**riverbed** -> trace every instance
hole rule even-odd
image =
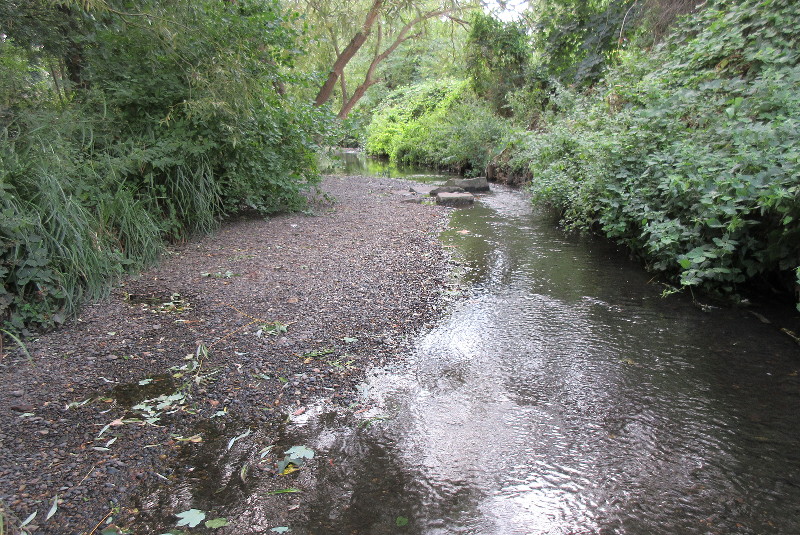
[[[497,186],[473,208],[454,212],[441,240],[454,251],[468,294],[442,322],[415,341],[411,359],[374,372],[360,388],[366,410],[354,418],[318,409],[286,429],[293,442],[308,444],[331,462],[319,464],[301,521],[292,525],[292,533],[545,534],[800,533],[800,351],[791,339],[745,310],[700,306],[688,294],[665,295],[666,286],[653,280],[640,266],[607,242],[562,231],[548,213],[536,210],[523,192]]]

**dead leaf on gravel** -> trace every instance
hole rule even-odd
[[[466,234],[470,234],[470,231],[466,230],[461,230],[456,232],[459,234],[466,235]]]
[[[299,298],[295,297],[294,297],[287,299],[287,301],[286,302],[290,304],[295,304],[299,302]]]

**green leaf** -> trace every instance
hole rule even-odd
[[[267,495],[276,495],[294,493],[301,493],[302,491],[301,489],[295,488],[291,487],[293,488],[280,489],[268,492],[267,491]]]
[[[402,516],[398,516],[395,522],[396,526],[400,527],[407,526],[409,523],[409,519],[406,517]]]
[[[217,529],[229,525],[227,519],[223,517],[219,517],[221,518],[216,518],[205,522],[205,527],[212,529]]]
[[[299,445],[301,446],[294,446],[284,452],[289,458],[294,459],[313,459],[315,452],[311,449],[305,446]]]
[[[273,528],[269,531],[276,533],[286,533],[290,531],[291,531],[289,527],[277,527]]]
[[[179,513],[176,515],[179,519],[176,525],[179,526],[183,526],[194,527],[201,523],[205,518],[205,512],[195,509],[192,509]]]
[[[49,520],[56,512],[58,508],[58,495],[56,495],[53,500],[52,506],[51,507],[46,516],[45,520]]]

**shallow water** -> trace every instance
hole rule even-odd
[[[364,400],[375,407],[363,415],[361,427],[333,415],[312,416],[289,431],[297,441],[305,440],[334,462],[319,466],[307,519],[292,532],[311,533],[539,534],[616,533],[800,533],[800,351],[788,337],[739,310],[698,310],[685,295],[665,298],[640,267],[602,241],[567,235],[554,227],[549,216],[536,212],[522,193],[498,187],[474,208],[455,212],[442,239],[456,250],[473,290],[470,298],[458,304],[452,314],[418,341],[411,361],[397,369],[376,371],[363,386]]]
[[[721,309],[699,310],[685,294],[661,298],[662,289],[642,268],[604,241],[563,233],[547,214],[537,212],[522,192],[495,186],[474,208],[455,211],[441,240],[453,248],[471,292],[437,326],[417,339],[411,359],[372,373],[362,386],[362,404],[343,414],[320,405],[293,419],[284,429],[280,445],[306,444],[317,452],[313,470],[300,470],[302,494],[292,498],[267,495],[275,476],[249,477],[245,494],[226,504],[227,516],[254,533],[270,533],[275,526],[288,526],[293,534],[702,534],[800,534],[800,350],[788,337],[743,311]],[[239,458],[221,462],[218,480],[234,479]],[[277,499],[284,500],[287,514],[280,520],[273,517]]]

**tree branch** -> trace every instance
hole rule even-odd
[[[345,67],[367,40],[374,24],[381,12],[383,6],[384,0],[375,0],[367,14],[363,25],[360,31],[355,34],[343,51],[339,54],[325,82],[319,91],[315,100],[315,105],[320,106],[324,104],[329,100],[338,79],[343,73]]]
[[[377,67],[382,62],[403,43],[408,40],[420,36],[421,32],[409,35],[409,31],[418,24],[424,21],[432,18],[450,13],[453,9],[439,10],[424,13],[420,13],[413,19],[404,25],[397,35],[394,40],[383,52],[377,53],[380,46],[381,28],[379,25],[379,40],[376,49],[376,53],[367,70],[364,80],[356,89],[351,97],[341,109],[337,116],[341,119],[346,118],[360,99],[365,94],[366,90],[380,80],[374,78],[374,74]]]

